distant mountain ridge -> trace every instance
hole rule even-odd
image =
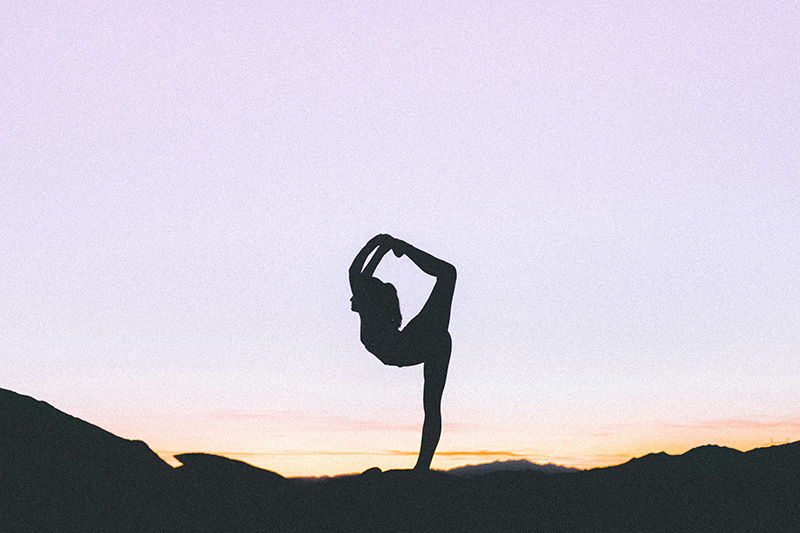
[[[447,473],[462,477],[471,477],[484,475],[497,472],[511,471],[516,472],[523,471],[534,472],[538,472],[550,474],[558,474],[576,472],[580,471],[580,469],[558,465],[552,463],[540,464],[524,459],[517,460],[496,461],[453,468],[446,471]]]
[[[612,467],[583,470],[521,461],[503,461],[457,468],[448,472],[369,469],[362,474],[322,478],[307,483],[238,461],[210,454],[190,453],[176,456],[184,465],[172,469],[141,441],[126,440],[29,397],[0,388],[0,529],[3,533],[63,531],[138,531],[169,532],[196,531],[545,531],[549,532],[700,531],[800,531],[800,441],[742,452],[717,445],[701,446],[681,455],[649,454]]]
[[[681,455],[671,455],[664,452],[648,454],[639,458],[634,458],[620,465],[602,468],[594,470],[610,470],[636,472],[662,476],[677,475],[688,475],[703,476],[754,471],[764,468],[773,468],[777,466],[793,468],[800,464],[800,441],[797,442],[754,449],[744,452],[727,447],[715,445],[705,445],[694,448]]]

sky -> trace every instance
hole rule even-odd
[[[199,451],[221,454],[293,477],[414,466],[422,422],[422,369],[386,367],[360,345],[358,316],[350,311],[347,269],[358,250],[376,233],[389,233],[455,265],[459,269],[450,329],[453,351],[443,402],[444,429],[433,468],[520,458],[586,468],[614,464],[651,452],[682,453],[698,445],[717,444],[744,450],[800,438],[800,18],[796,2],[254,2],[9,2],[0,9],[0,387],[33,397],[127,439],[141,439],[173,465],[172,454]],[[397,286],[406,323],[421,308],[434,281],[408,261],[388,255],[376,273]]]

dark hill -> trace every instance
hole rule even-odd
[[[0,388],[0,512],[0,531],[43,531],[66,530],[70,524],[80,524],[92,530],[140,530],[151,526],[153,516],[163,511],[165,516],[170,477],[173,469],[156,455],[144,442],[122,439],[98,427],[66,414],[41,401]]]
[[[183,528],[188,531],[256,531],[263,529],[268,531],[285,530],[289,520],[286,503],[294,499],[296,495],[291,482],[277,473],[255,467],[247,463],[215,455],[200,453],[188,453],[175,456],[183,465],[175,469],[178,492],[174,501],[180,502]]]
[[[144,443],[122,439],[33,399],[0,389],[0,531],[471,531],[771,531],[800,531],[800,442],[742,452],[718,446],[703,446],[681,455],[651,454],[618,466],[561,474],[503,469],[465,478],[441,471],[422,472],[370,469],[362,474],[307,481],[286,478],[248,464],[209,454],[184,454],[176,456],[184,465],[174,469],[159,459]]]
[[[735,449],[713,445],[706,445],[689,450],[684,454],[675,456],[662,452],[655,454],[649,454],[640,458],[635,458],[621,465],[609,468],[620,471],[637,472],[653,476],[685,476],[698,475],[703,476],[745,469],[747,465],[744,453]]]

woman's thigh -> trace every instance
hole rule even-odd
[[[451,348],[451,339],[449,334],[446,329],[437,328],[432,324],[422,321],[417,321],[416,318],[402,330],[403,341],[401,345],[406,359],[414,362],[408,364],[418,364],[441,356],[445,354],[449,355]]]
[[[446,281],[441,280],[437,280],[426,302],[418,314],[409,322],[407,327],[411,327],[422,328],[441,331],[448,331],[449,325],[454,287]]]

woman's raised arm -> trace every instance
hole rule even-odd
[[[372,276],[380,261],[390,249],[392,239],[389,235],[379,234],[372,238],[367,243],[355,257],[349,269],[349,277],[352,290],[354,286],[359,284],[360,280],[363,275]],[[364,269],[364,264],[367,258],[377,247],[378,249],[368,264]]]

